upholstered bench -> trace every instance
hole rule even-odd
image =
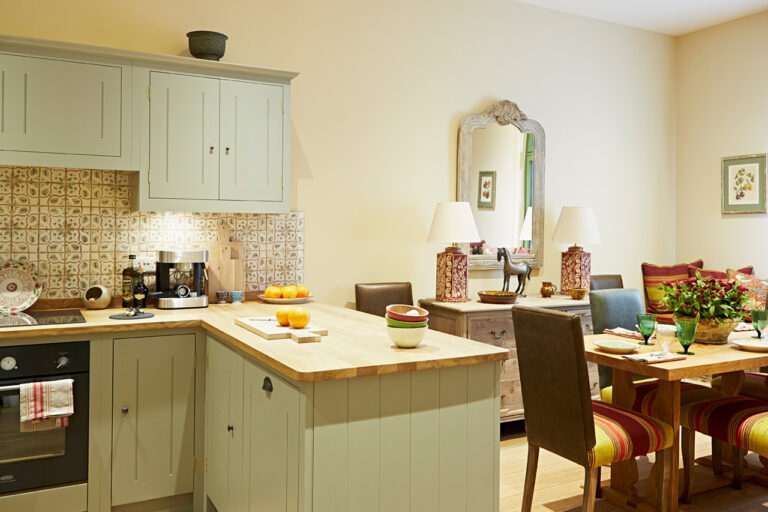
[[[658,392],[658,381],[655,379],[649,379],[635,382],[635,400],[631,409],[646,415],[653,416],[653,408]],[[680,395],[682,405],[703,400],[718,398],[724,396],[721,392],[703,385],[685,382],[682,381]],[[601,390],[601,399],[605,402],[612,403],[612,387],[607,387]]]

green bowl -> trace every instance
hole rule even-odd
[[[419,328],[427,326],[428,321],[412,322],[406,322],[392,319],[387,316],[386,319],[388,326],[398,328]]]

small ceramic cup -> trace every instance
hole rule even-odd
[[[217,303],[220,304],[227,304],[228,300],[229,293],[226,291],[216,291],[216,295]]]
[[[241,304],[243,300],[244,296],[244,292],[242,291],[233,291],[229,293],[233,304]]]

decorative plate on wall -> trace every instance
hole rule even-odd
[[[37,275],[34,271],[23,263],[15,262],[5,262],[0,267],[0,314],[4,315],[17,313],[30,307],[36,302],[40,295],[42,287]]]

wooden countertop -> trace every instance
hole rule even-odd
[[[462,313],[485,312],[501,310],[507,310],[516,305],[544,308],[589,308],[590,304],[588,298],[581,300],[576,300],[564,295],[555,295],[550,298],[545,298],[538,295],[537,296],[519,297],[516,303],[512,305],[506,304],[494,304],[484,303],[477,300],[465,302],[442,302],[435,299],[421,299],[420,302],[434,306],[457,311]]]
[[[251,302],[240,305],[212,305],[205,309],[177,310],[146,310],[155,314],[155,318],[139,320],[113,320],[108,317],[123,309],[82,310],[87,323],[50,326],[10,327],[0,329],[0,341],[9,341],[14,339],[108,333],[115,334],[160,329],[201,327],[223,341],[296,381],[309,382],[485,363],[506,360],[510,354],[505,349],[430,330],[418,347],[411,349],[398,349],[387,336],[385,319],[345,308],[315,303],[304,304],[311,314],[313,324],[327,328],[329,333],[321,342],[299,344],[291,340],[267,340],[235,324],[236,317],[273,316],[280,306]]]

